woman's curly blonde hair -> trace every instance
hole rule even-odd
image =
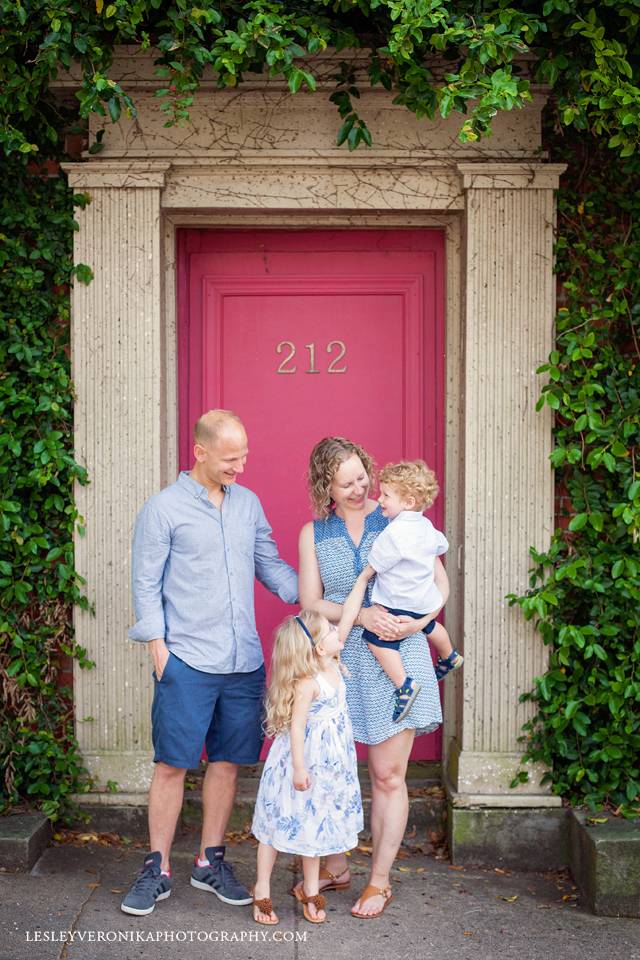
[[[414,498],[416,505],[416,509],[425,510],[433,504],[439,492],[439,488],[436,476],[423,460],[416,460],[387,464],[380,472],[379,481],[392,487],[398,492],[403,499]]]
[[[369,478],[369,484],[371,488],[375,481],[375,465],[373,460],[361,446],[342,437],[325,437],[314,446],[310,458],[308,477],[308,487],[312,506],[317,516],[324,519],[330,515],[332,502],[330,491],[333,480],[338,469],[342,464],[353,456],[359,457]]]

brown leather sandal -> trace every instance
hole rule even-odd
[[[364,889],[359,898],[360,908],[368,900],[376,896],[380,896],[384,898],[384,904],[378,912],[371,914],[363,914],[355,912],[352,908],[351,915],[359,919],[374,919],[380,917],[393,898],[390,887],[381,888],[370,884]]]
[[[294,888],[294,895],[299,902],[303,905],[303,914],[305,919],[309,922],[315,924],[325,923],[326,917],[322,919],[318,919],[318,917],[313,917],[308,909],[308,903],[314,904],[316,911],[325,910],[326,906],[326,898],[321,894],[317,894],[309,896],[305,895],[302,889]]]
[[[328,879],[330,882],[321,886],[319,891],[323,894],[329,891],[336,891],[348,889],[351,883],[350,877],[345,881],[340,882],[339,877],[349,869],[348,866],[339,874],[332,874],[326,867],[321,867],[319,877],[320,882]],[[303,880],[299,880],[290,890],[291,895],[297,898],[296,890],[300,890],[303,884]]]
[[[272,915],[274,912],[271,898],[255,899],[255,893],[253,896],[253,913],[254,921],[262,925],[276,925],[280,920],[269,921],[259,920],[256,915],[256,912]]]
[[[322,887],[322,892],[334,890],[340,890],[349,889],[351,881],[350,877],[345,881],[340,882],[338,878],[349,869],[348,866],[339,874],[333,874],[325,867],[321,867],[319,876],[320,882],[329,878],[330,882]]]

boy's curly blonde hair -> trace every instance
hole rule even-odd
[[[388,464],[380,472],[379,481],[394,488],[404,500],[413,498],[416,504],[415,509],[421,512],[431,507],[439,492],[439,487],[435,473],[431,470],[423,460],[415,460]]]

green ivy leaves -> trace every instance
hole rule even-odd
[[[4,82],[0,86],[0,141],[6,153],[17,151],[28,155],[57,139],[56,106],[47,87],[59,70],[78,66],[81,77],[78,99],[82,117],[95,112],[117,123],[122,115],[135,116],[135,106],[123,85],[109,76],[116,44],[132,44],[157,50],[156,66],[167,125],[187,121],[193,98],[207,72],[222,87],[237,87],[249,74],[262,72],[285,80],[291,93],[316,90],[316,77],[305,58],[332,48],[338,52],[348,47],[368,50],[370,79],[395,92],[395,102],[405,106],[419,118],[462,114],[459,140],[472,142],[489,133],[496,113],[523,107],[531,98],[531,80],[553,87],[559,123],[595,133],[626,158],[634,152],[640,139],[640,81],[636,51],[640,19],[634,7],[607,3],[604,8],[575,0],[546,0],[540,13],[499,2],[479,6],[442,0],[358,0],[358,4],[320,0],[313,4],[291,4],[260,0],[194,6],[186,0],[117,0],[113,3],[72,1],[54,10],[43,0],[0,0],[3,29],[0,62]],[[365,119],[351,109],[343,118],[337,141],[351,149],[372,141]]]
[[[603,150],[587,138],[573,145],[569,171],[559,197],[558,269],[562,304],[557,317],[556,348],[538,371],[548,378],[537,407],[549,406],[555,413],[555,449],[550,457],[570,507],[547,552],[531,551],[535,563],[527,595],[515,598],[527,619],[533,618],[550,650],[549,670],[522,699],[534,701],[536,714],[525,727],[527,756],[547,763],[554,792],[592,807],[609,803],[632,817],[640,811],[640,506],[640,226],[640,160],[612,167]]]
[[[71,697],[56,684],[62,657],[75,657],[81,665],[89,666],[85,652],[74,643],[71,625],[71,606],[76,603],[86,606],[81,580],[75,571],[72,539],[75,526],[80,522],[72,497],[73,482],[86,482],[86,472],[72,458],[72,392],[68,355],[69,313],[68,286],[74,273],[71,257],[74,199],[62,178],[48,178],[27,170],[18,159],[5,161],[4,174],[11,187],[0,196],[0,418],[0,606],[0,669],[3,673],[3,705],[0,714],[0,766],[4,772],[0,787],[0,809],[25,798],[54,818],[62,814],[71,793],[81,792],[87,783],[73,735]],[[89,282],[90,268],[77,266],[74,271],[78,281]]]

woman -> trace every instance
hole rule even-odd
[[[425,636],[420,632],[433,617],[433,613],[421,620],[392,616],[380,607],[364,605],[346,641],[342,658],[352,675],[347,684],[347,699],[356,741],[369,745],[368,757],[372,794],[371,825],[373,844],[370,881],[351,910],[354,916],[365,919],[381,915],[392,896],[388,876],[405,831],[408,814],[408,796],[405,781],[408,760],[415,736],[435,730],[442,721],[438,690]],[[342,606],[358,575],[366,565],[370,546],[387,523],[378,504],[367,496],[373,482],[373,460],[361,447],[343,438],[334,437],[321,440],[311,453],[309,476],[311,499],[319,519],[305,525],[300,533],[300,600],[302,607],[315,610],[336,624],[340,619]],[[361,638],[363,627],[387,639],[407,638],[401,647],[407,672],[423,686],[409,715],[400,724],[391,722],[394,688]],[[321,890],[346,888],[351,880],[345,855],[330,856],[321,875]],[[436,566],[436,581],[446,603],[449,582],[439,559]]]

